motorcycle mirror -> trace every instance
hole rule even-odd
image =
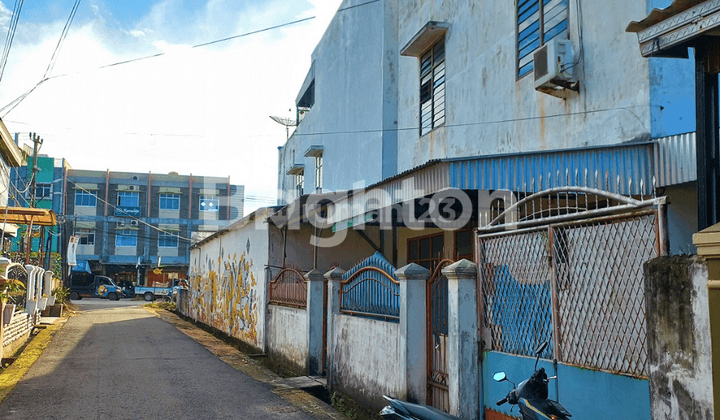
[[[501,382],[507,380],[507,378],[505,372],[501,372],[498,372],[493,375],[493,379],[498,382]]]
[[[534,370],[537,370],[537,364],[539,360],[539,358],[541,354],[546,348],[548,345],[548,341],[545,341],[540,345],[536,351],[536,360]]]

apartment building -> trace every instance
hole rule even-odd
[[[163,174],[81,170],[69,169],[64,180],[65,199],[63,212],[65,216],[64,229],[67,235],[79,236],[77,258],[79,266],[94,273],[107,275],[119,281],[125,280],[145,285],[168,282],[176,278],[184,278],[189,264],[189,248],[191,244],[219,230],[243,216],[244,186],[231,184],[229,178],[182,175],[175,173]]]

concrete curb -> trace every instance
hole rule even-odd
[[[243,373],[257,380],[275,386],[273,392],[277,395],[316,418],[323,419],[343,420],[348,418],[328,404],[292,385],[292,381],[288,381],[241,352],[234,347],[215,337],[211,334],[171,312],[146,305],[142,307],[163,320],[173,325],[179,330],[193,339],[226,363]]]
[[[17,384],[25,375],[29,369],[45,350],[52,339],[56,332],[62,328],[67,320],[67,317],[62,317],[52,324],[47,326],[43,329],[34,337],[30,341],[19,356],[12,365],[0,373],[0,405]]]

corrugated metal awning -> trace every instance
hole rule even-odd
[[[565,186],[584,186],[612,191],[622,194],[643,194],[650,195],[652,191],[654,141],[643,143],[628,143],[611,146],[577,149],[570,149],[506,155],[500,155],[448,160],[451,181],[449,187],[458,189],[505,190],[535,192],[550,188]],[[643,180],[643,191],[640,190],[640,180]],[[616,192],[616,185],[619,181],[619,188]]]
[[[701,1],[695,0],[675,0],[670,6],[664,9],[654,9],[644,20],[631,22],[626,29],[627,32],[637,32],[641,53],[645,57],[656,56],[688,58],[687,47],[692,46],[689,42],[702,35],[709,34],[716,34],[720,24],[720,0]]]
[[[683,170],[683,176],[663,176],[664,183],[658,183],[658,173],[672,173],[678,164],[694,159],[688,148],[682,148],[680,135],[661,139],[665,151],[669,147],[684,155],[675,154],[672,158],[666,156],[657,170],[655,163],[656,156],[665,156],[656,150],[658,142],[629,143],[589,148],[559,150],[434,160],[349,195],[335,203],[335,211],[328,217],[331,223],[345,222],[352,219],[362,222],[365,213],[451,189],[472,190],[507,190],[531,193],[550,188],[568,186],[585,186],[624,194],[641,195],[653,195],[653,181],[657,187],[689,181],[691,175]]]

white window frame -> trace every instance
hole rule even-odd
[[[304,171],[295,175],[295,190],[298,195],[298,197],[302,196],[304,192]]]
[[[315,188],[318,193],[322,192],[323,185],[322,181],[323,169],[323,157],[321,153],[315,157]]]
[[[116,232],[116,239],[115,243],[116,247],[137,247],[138,231],[134,230],[128,229],[122,230],[118,229]],[[132,245],[124,244],[120,244],[120,239],[125,237],[131,237],[135,239],[134,244]]]
[[[86,246],[95,246],[95,234],[94,230],[88,229],[78,229],[74,235],[79,236],[79,245]],[[85,243],[83,243],[83,239],[85,239]]]
[[[158,248],[178,248],[178,237],[176,233],[168,232],[164,232],[160,231],[158,237]],[[169,240],[171,243],[169,246],[168,243]]]
[[[212,195],[200,195],[199,198],[199,205],[198,207],[200,212],[219,212],[219,197]]]
[[[117,205],[123,207],[140,207],[139,201],[140,197],[139,196],[139,192],[133,191],[118,191],[117,196]],[[133,205],[123,204],[123,201],[134,196],[136,203]]]
[[[159,210],[180,210],[180,195],[178,194],[164,193],[159,195]],[[165,207],[162,205],[170,202],[175,204],[176,202],[176,206],[172,207]]]
[[[75,207],[96,207],[97,201],[97,195],[93,193],[80,190],[75,190]],[[87,200],[93,202],[93,205],[87,204],[78,204],[78,197],[82,203],[86,197],[91,197]]]

